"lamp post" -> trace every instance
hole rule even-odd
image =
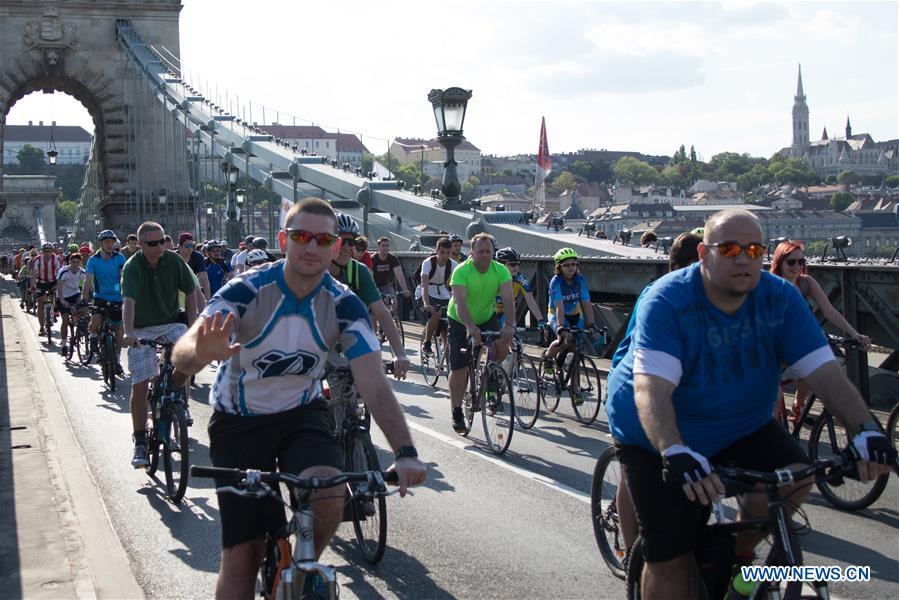
[[[214,237],[214,209],[212,203],[207,203],[205,207],[206,222],[206,238],[210,239]]]
[[[165,222],[166,213],[167,197],[167,191],[165,188],[161,188],[158,192],[158,199],[160,214],[160,221],[163,226],[164,227],[168,225]]]
[[[456,169],[457,164],[454,158],[454,148],[464,141],[463,128],[468,101],[472,95],[471,91],[456,87],[452,87],[445,90],[434,89],[429,93],[428,98],[432,105],[438,130],[438,141],[444,148],[446,152],[442,190],[445,199],[442,204],[442,208],[446,210],[462,210],[470,208],[469,204],[462,201],[461,196],[461,186]]]
[[[240,227],[243,216],[247,211],[247,194],[246,190],[242,188],[238,188],[235,192],[235,196],[238,214],[237,217],[238,227]],[[243,232],[239,232],[238,238],[244,237]],[[248,220],[248,225],[246,231],[248,231],[249,225],[249,218]]]
[[[237,182],[239,174],[239,170],[228,162],[223,162],[221,167],[223,172],[227,177],[228,184],[227,205],[226,240],[229,248],[237,248],[239,244],[240,232],[240,228],[237,216],[236,203],[233,198],[234,190],[234,186]]]
[[[53,131],[55,122],[51,124],[50,139],[49,146],[47,154],[48,160],[49,165],[53,166],[57,164],[58,152],[56,146]]]

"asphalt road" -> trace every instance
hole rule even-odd
[[[469,440],[452,433],[444,379],[435,390],[423,384],[418,373],[394,386],[408,419],[420,454],[430,467],[428,482],[411,497],[388,499],[389,548],[378,567],[367,567],[352,545],[352,525],[344,523],[323,561],[338,565],[343,598],[607,598],[624,596],[624,584],[611,576],[600,559],[591,529],[588,500],[594,459],[609,442],[604,417],[588,428],[576,422],[564,397],[557,414],[543,415],[531,432],[515,431],[508,454],[496,458],[485,449],[479,420]],[[90,466],[115,531],[129,558],[136,578],[148,598],[210,598],[219,563],[219,532],[217,502],[208,480],[193,480],[181,505],[175,506],[164,499],[159,482],[130,467],[131,446],[127,380],[120,380],[119,392],[106,394],[97,366],[87,368],[66,364],[58,354],[58,343],[48,348],[44,340],[41,351],[65,405],[72,428]],[[807,565],[870,565],[873,579],[870,583],[833,583],[830,590],[835,598],[899,598],[899,484],[894,476],[883,496],[869,509],[856,514],[835,511],[815,492],[805,511],[814,530],[801,538]],[[212,410],[206,400],[214,371],[207,369],[198,376],[190,404],[195,423],[191,430],[193,464],[208,464],[207,422]],[[376,431],[375,444],[385,449],[383,437]],[[29,315],[28,321],[36,335],[37,321]],[[381,454],[386,466],[390,455]]]

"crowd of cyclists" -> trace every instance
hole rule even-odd
[[[501,332],[493,351],[497,363],[504,359],[515,331],[519,302],[556,337],[541,356],[541,372],[554,373],[572,342],[568,329],[598,332],[587,279],[580,273],[578,252],[566,247],[555,252],[545,315],[534,298],[530,278],[520,272],[521,256],[515,248],[498,248],[490,234],[474,235],[466,257],[461,236],[442,236],[408,282],[388,238],[379,238],[372,254],[354,219],[311,197],[293,205],[277,238],[282,260],[269,253],[266,239],[249,236],[233,251],[217,240],[197,242],[189,232],[172,239],[159,224],[147,221],[122,244],[113,230],[102,231],[94,243],[22,248],[2,257],[4,269],[17,277],[24,309],[29,294],[35,294],[42,334],[55,323],[45,322],[40,307],[49,300],[61,316],[92,302],[92,340],[104,318],[116,332],[117,352],[128,348],[134,447],[131,463],[135,469],[147,466],[147,388],[158,367],[154,349],[140,344],[139,339],[164,337],[177,342],[172,356],[177,393],[185,395],[190,378],[211,363],[218,363],[211,392],[210,457],[213,466],[274,470],[275,466],[304,476],[330,477],[343,470],[343,457],[334,437],[332,413],[345,394],[323,394],[346,387],[340,372],[366,383],[360,395],[394,451],[401,493],[425,480],[426,474],[383,366],[374,327],[379,323],[391,348],[394,377],[405,379],[411,363],[392,319],[398,293],[414,301],[425,317],[422,351],[430,354],[434,335],[447,336],[451,425],[457,433],[468,434],[461,401],[467,385],[470,347],[480,347],[482,331]],[[846,424],[863,481],[886,472],[896,455],[859,395],[837,366],[805,299],[812,299],[830,321],[867,346],[871,342],[835,311],[805,267],[802,243],[789,241],[777,247],[770,272],[762,272],[765,246],[757,219],[745,210],[733,209],[712,216],[704,228],[679,236],[671,250],[671,272],[648,285],[638,300],[608,377],[607,415],[624,476],[618,508],[627,514],[626,537],[641,536],[646,560],[641,588],[643,597],[690,597],[690,557],[709,504],[724,491],[711,466],[726,463],[764,471],[804,465],[809,457],[772,417],[784,367],[824,401],[825,407]],[[263,551],[262,535],[285,520],[282,506],[224,494],[219,496],[223,546],[217,596],[250,597]],[[320,491],[313,494],[316,518],[315,545],[317,555],[327,546],[341,519],[343,496]],[[808,493],[809,482],[799,481],[783,488],[797,506]],[[759,538],[748,535],[738,538],[737,554],[750,555]],[[65,355],[71,328],[63,318],[58,336]],[[748,514],[764,513],[765,507],[748,498],[744,506]]]

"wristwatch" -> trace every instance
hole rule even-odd
[[[402,446],[396,450],[395,455],[395,459],[408,458],[418,458],[418,453],[415,447],[410,445],[406,446]]]

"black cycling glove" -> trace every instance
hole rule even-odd
[[[896,462],[897,454],[896,450],[892,447],[887,438],[883,433],[874,431],[862,431],[854,437],[850,446],[850,451],[855,459],[885,465],[892,465]]]
[[[662,453],[663,467],[662,477],[664,481],[682,484],[697,482],[711,474],[711,467],[707,459],[684,445],[672,445]]]

